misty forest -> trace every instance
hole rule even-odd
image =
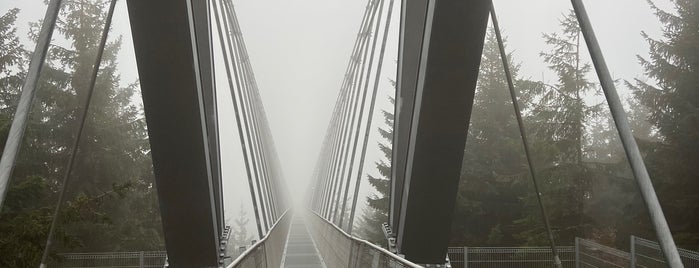
[[[544,204],[547,208],[556,240],[562,245],[571,245],[576,236],[589,238],[607,245],[628,249],[629,235],[654,238],[654,234],[612,120],[591,66],[574,13],[561,14],[559,31],[541,34],[547,45],[539,56],[557,76],[556,83],[550,84],[518,76],[518,64],[515,52],[509,52],[508,58],[519,94],[529,138],[533,148]],[[663,37],[655,38],[642,33],[650,48],[649,58],[638,56],[638,61],[645,72],[646,79],[618,80],[618,86],[627,88],[633,93],[626,101],[627,112],[676,241],[682,248],[699,249],[699,202],[696,195],[699,183],[695,166],[699,161],[699,95],[699,17],[696,1],[675,1],[676,12],[651,6],[664,26]],[[547,240],[531,181],[494,31],[489,27],[484,46],[477,88],[466,145],[450,246],[498,246],[547,245]],[[368,180],[376,193],[368,197],[359,232],[374,243],[386,244],[380,224],[387,221],[393,116],[392,111],[383,111],[385,123],[379,131],[383,140],[378,144],[385,157],[375,163],[379,173],[369,175]]]
[[[621,145],[573,11],[560,14],[558,31],[540,33],[547,46],[541,48],[540,58],[556,76],[551,82],[521,76],[516,49],[507,48],[539,179],[542,195],[557,243],[570,246],[577,236],[628,251],[628,237],[634,235],[655,240],[655,235]],[[73,252],[163,251],[164,241],[145,119],[142,109],[138,81],[122,81],[117,65],[117,54],[124,44],[117,36],[106,47],[83,137],[81,141],[65,204],[60,214],[51,258],[60,258],[56,253]],[[0,214],[0,267],[29,267],[37,265],[41,256],[64,173],[70,145],[74,140],[79,103],[86,91],[101,32],[108,1],[67,1],[59,15],[55,38],[62,40],[51,45],[40,79],[35,103],[4,205]],[[647,41],[648,55],[638,55],[638,64],[644,71],[644,78],[616,80],[617,87],[630,93],[624,96],[625,107],[676,242],[682,248],[699,251],[699,177],[696,168],[699,158],[699,3],[691,0],[676,0],[671,11],[650,4],[663,28],[661,36],[640,35]],[[452,224],[450,246],[539,246],[548,244],[532,184],[495,34],[489,27],[486,37],[466,145],[456,207]],[[25,35],[35,42],[41,22],[30,23],[28,32],[18,32],[17,17],[23,11],[16,8],[0,15],[0,148],[4,147],[32,51],[19,41]],[[365,180],[372,188],[355,229],[365,239],[385,247],[386,241],[380,225],[388,220],[393,110],[383,110],[384,122],[375,122],[381,142],[375,145],[382,157],[375,162],[376,170],[368,172]],[[254,239],[249,224],[251,213],[241,206],[227,222],[233,227],[232,248],[247,245]],[[380,101],[395,103],[393,96],[379,96]]]

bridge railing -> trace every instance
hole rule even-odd
[[[313,212],[308,216],[309,230],[312,236],[320,254],[327,267],[369,268],[380,267],[407,267],[416,268],[420,266],[402,258],[399,256],[369,242],[349,235],[328,221]]]
[[[269,233],[256,243],[249,248],[234,260],[227,268],[253,268],[280,267],[282,260],[292,214],[288,209],[272,227]]]
[[[166,260],[166,251],[151,251],[147,252],[141,251],[139,252],[114,252],[92,253],[68,253],[58,254],[58,262],[49,267],[71,268],[94,267],[108,267],[131,268],[160,268],[164,267]]]
[[[630,267],[631,263],[631,257],[630,253],[594,242],[586,239],[576,238],[575,241],[576,263],[576,268],[590,268],[613,267]]]
[[[496,267],[546,268],[553,267],[553,256],[549,247],[449,247],[448,254],[452,268],[464,268],[469,267],[473,268]],[[571,268],[575,267],[575,250],[573,246],[558,246],[557,250],[564,268]]]
[[[631,260],[632,267],[668,267],[659,244],[657,242],[634,236],[631,236]],[[683,264],[687,267],[699,267],[699,252],[696,252],[680,248],[678,248],[678,251]]]

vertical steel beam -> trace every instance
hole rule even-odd
[[[205,3],[192,5],[192,9],[195,20],[200,23],[195,23],[195,32],[197,46],[201,55],[199,58],[200,63],[199,66],[202,77],[201,78],[202,88],[211,90],[203,90],[205,116],[209,146],[209,157],[211,161],[212,183],[214,194],[213,196],[215,200],[222,200],[223,191],[222,190],[221,178],[219,130],[217,117],[218,113],[216,92],[214,88],[213,59],[212,61],[213,50],[211,38],[211,30],[210,6],[209,1],[202,1]],[[218,227],[218,232],[222,233],[225,224],[223,211],[222,202],[215,202]]]
[[[425,19],[428,1],[403,0],[402,3],[399,46],[397,84],[395,98],[394,119],[391,167],[391,180],[389,220],[392,230],[398,230],[400,223],[400,206],[402,198],[408,144],[409,140],[410,122],[412,118],[420,56],[420,52],[423,44],[422,39],[425,29]]]
[[[210,27],[208,15],[203,15],[204,10],[208,10],[207,1],[175,0],[128,0],[128,7],[147,123],[166,246],[170,267],[212,267],[218,265],[219,225],[218,212],[220,199],[216,199],[210,147],[210,126],[206,107],[207,97],[213,90],[213,77],[211,67]]]
[[[394,165],[394,170],[404,173],[402,195],[400,202],[397,250],[410,261],[426,264],[443,264],[446,256],[452,217],[455,204],[467,133],[491,2],[484,0],[465,1],[457,0],[433,0],[428,2],[426,8],[423,16],[420,12],[408,13],[406,9],[425,1],[407,0],[403,11],[401,45],[399,63],[401,92],[411,91],[414,84],[414,105],[409,119],[404,112],[410,107],[400,107],[406,100],[406,96],[401,93],[399,106],[401,121],[395,126],[398,138],[394,146],[397,152],[393,164],[399,159],[405,159],[405,163]],[[409,69],[416,72],[410,76],[406,75]],[[417,35],[421,28],[425,29],[422,35]]]

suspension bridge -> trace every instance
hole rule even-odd
[[[496,31],[510,92],[530,167],[531,176],[550,246],[541,250],[551,253],[548,265],[562,268],[561,249],[556,244],[539,191],[516,93],[499,31],[495,9],[489,0],[437,0],[427,1],[403,0],[399,10],[394,10],[394,0],[369,0],[366,6],[316,166],[305,208],[292,210],[289,192],[283,179],[270,128],[234,7],[229,0],[194,1],[190,0],[127,0],[163,226],[168,267],[385,267],[447,267],[449,232],[454,209],[467,132],[487,26],[490,18]],[[382,248],[353,235],[360,186],[375,107],[378,85],[392,16],[400,16],[400,30],[393,144],[391,164],[389,220],[382,227],[389,247]],[[219,122],[215,74],[224,73],[233,104],[257,234],[262,238],[233,260],[226,252],[231,229],[225,223],[223,213],[222,167],[219,126],[228,122]],[[572,4],[635,177],[659,240],[658,247],[668,267],[684,267],[671,235],[603,56],[581,0],[571,0]],[[62,1],[50,0],[44,19],[0,165],[0,203],[4,197],[27,122],[37,83]],[[91,81],[91,92],[83,99],[80,130],[71,150],[75,156],[114,10],[116,0],[112,0]],[[55,224],[55,216],[44,251],[49,252]],[[223,72],[217,72],[213,62],[223,59]],[[70,179],[71,159],[63,185]],[[61,194],[56,214],[64,201]],[[47,267],[45,252],[42,267]],[[566,247],[565,254],[574,252]]]

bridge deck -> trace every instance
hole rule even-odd
[[[320,257],[313,241],[302,218],[296,216],[292,223],[285,251],[285,255],[283,265],[285,267],[293,268],[297,267],[320,268],[326,268]]]

